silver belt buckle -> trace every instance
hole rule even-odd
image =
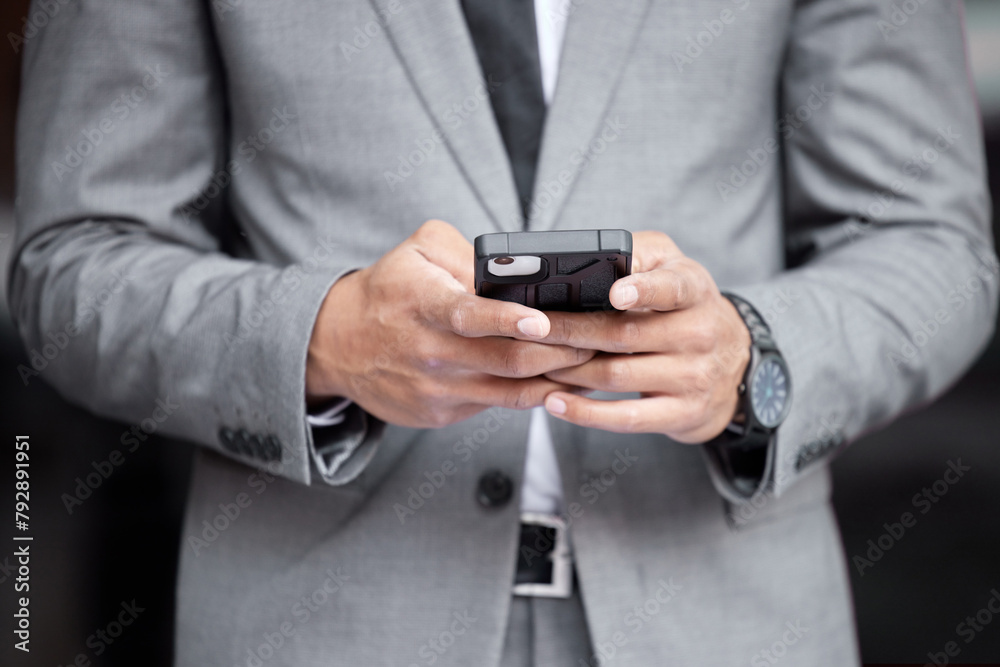
[[[572,553],[570,548],[566,523],[559,516],[527,512],[521,514],[520,520],[522,524],[529,524],[549,527],[555,529],[555,545],[551,552],[542,557],[550,558],[552,562],[552,583],[525,583],[515,584],[513,588],[513,595],[558,598],[569,598],[572,594],[573,568]]]

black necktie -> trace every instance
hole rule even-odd
[[[543,125],[546,111],[542,87],[534,9],[534,0],[462,0],[462,5],[483,73],[488,83],[493,81],[489,94],[494,113],[507,151],[525,220],[531,201]]]

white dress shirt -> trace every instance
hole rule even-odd
[[[521,511],[554,514],[560,513],[563,496],[561,478],[548,425],[546,411],[542,406],[532,410],[528,439],[527,454],[521,500]],[[569,0],[535,0],[535,12],[543,92],[546,104],[550,104],[555,90],[558,74],[558,68],[569,7]]]
[[[532,410],[528,436],[527,452],[520,506],[521,511],[549,514],[559,514],[563,496],[561,478],[544,407],[537,407]],[[534,0],[535,13],[542,86],[546,104],[550,103],[554,94],[558,75],[558,69],[570,0]],[[319,414],[310,414],[307,418],[310,425],[316,429],[340,424],[344,418],[343,412],[350,403],[346,398]],[[321,473],[326,474],[354,450],[350,449],[337,452],[332,460],[322,453],[314,452],[313,459]]]

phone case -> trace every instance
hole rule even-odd
[[[479,296],[518,303],[542,310],[579,311],[613,309],[608,298],[611,285],[618,279],[631,273],[632,237],[629,231],[618,229],[497,233],[481,235],[475,239],[475,290]],[[538,270],[529,275],[496,275],[490,270],[500,270],[489,261],[510,259],[511,264],[518,257],[540,258]]]

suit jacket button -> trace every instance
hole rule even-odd
[[[219,431],[219,439],[224,449],[231,452],[238,452],[238,448],[236,442],[236,434],[231,428],[221,428]]]
[[[279,439],[274,435],[268,435],[264,440],[264,448],[263,452],[265,461],[281,461],[281,445]]]
[[[251,450],[254,458],[264,459],[265,443],[264,437],[260,434],[253,434],[249,441]]]
[[[483,507],[499,507],[507,503],[513,495],[513,483],[509,476],[498,470],[492,470],[485,473],[480,477],[477,490],[477,500]]]
[[[246,429],[240,429],[236,434],[236,444],[238,448],[238,452],[242,455],[249,457],[253,457],[254,453],[253,450],[253,446],[251,442],[251,435]]]

